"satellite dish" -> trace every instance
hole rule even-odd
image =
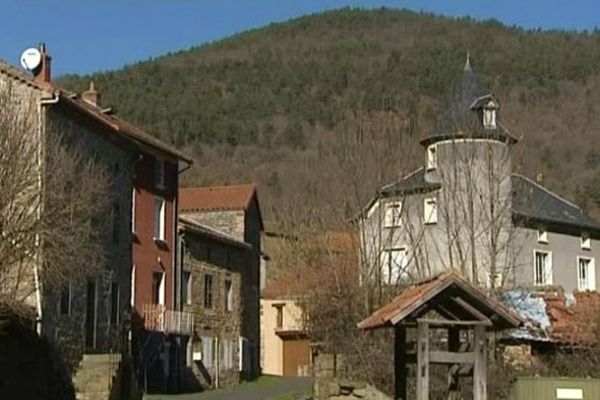
[[[22,53],[20,61],[21,65],[25,70],[32,71],[40,66],[42,60],[42,56],[40,51],[36,48],[28,48]]]

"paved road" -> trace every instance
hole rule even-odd
[[[283,378],[262,387],[244,387],[225,390],[208,391],[200,393],[173,395],[150,395],[144,396],[144,400],[239,400],[268,400],[273,397],[291,393],[300,392],[309,389],[311,384],[310,378]]]

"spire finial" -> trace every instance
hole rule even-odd
[[[470,52],[468,49],[466,56],[466,60],[464,68],[465,73],[466,72],[472,72],[472,70],[470,60]]]

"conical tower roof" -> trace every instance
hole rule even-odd
[[[494,98],[491,92],[482,85],[473,69],[469,53],[468,52],[461,76],[454,85],[444,109],[439,118],[436,131],[421,141],[422,145],[428,145],[436,141],[455,138],[476,137],[494,138],[511,143],[516,142],[516,138],[512,136],[499,124],[493,129],[483,129],[479,110],[483,103]]]

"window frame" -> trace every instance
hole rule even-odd
[[[438,165],[437,160],[437,144],[432,144],[427,148],[426,165],[426,170],[429,171],[436,170]]]
[[[182,288],[185,288],[185,295],[183,299],[185,305],[192,305],[192,275],[191,271],[183,271],[182,276],[183,274],[183,283]]]
[[[389,201],[384,204],[384,228],[394,228],[402,226],[402,216],[401,218],[403,204],[403,200],[396,200],[392,201]]]
[[[380,279],[383,284],[395,284],[403,277],[407,276],[407,271],[409,264],[409,259],[408,248],[405,246],[398,246],[384,250],[384,255],[383,266]],[[396,267],[394,263],[395,258],[393,256],[394,253],[402,254],[403,264]],[[383,278],[387,275],[387,280]],[[384,274],[383,270],[387,271]]]
[[[596,291],[595,266],[595,261],[594,257],[586,256],[577,256],[577,287],[579,291]],[[585,288],[581,286],[582,281],[580,271],[581,273],[581,261],[587,261],[586,270],[586,278],[587,283]]]
[[[533,249],[533,286],[538,287],[548,286],[553,284],[553,268],[552,251],[545,250],[539,249]],[[546,255],[546,262],[544,268],[544,275],[545,277],[543,283],[538,283],[536,278],[538,277],[537,270],[537,258],[536,256],[538,253]]]
[[[548,232],[545,227],[540,227],[536,229],[537,235],[537,242],[543,244],[548,244]]]
[[[591,250],[591,236],[590,234],[586,232],[582,232],[580,237],[580,241],[581,249],[586,250]]]
[[[214,306],[213,275],[205,272],[204,277],[204,283],[203,290],[204,294],[203,301],[203,308],[206,309],[212,310]]]
[[[224,284],[224,292],[225,290],[224,296],[225,302],[224,306],[226,312],[230,312],[233,311],[233,281],[230,279],[225,279]],[[228,286],[229,283],[229,288]]]
[[[153,304],[160,305],[165,305],[165,273],[161,271],[153,271],[152,292],[152,300]],[[158,281],[158,285],[155,285],[155,277],[160,276],[160,278]]]
[[[155,221],[154,232],[154,241],[166,241],[166,202],[164,198],[160,197],[155,197],[154,210],[154,217]]]
[[[438,217],[437,206],[437,197],[425,197],[423,201],[423,212],[424,224],[428,225],[432,225],[437,224],[438,220],[437,215]],[[428,207],[432,207],[429,205],[433,203],[433,207],[429,211],[429,216],[428,213]]]

